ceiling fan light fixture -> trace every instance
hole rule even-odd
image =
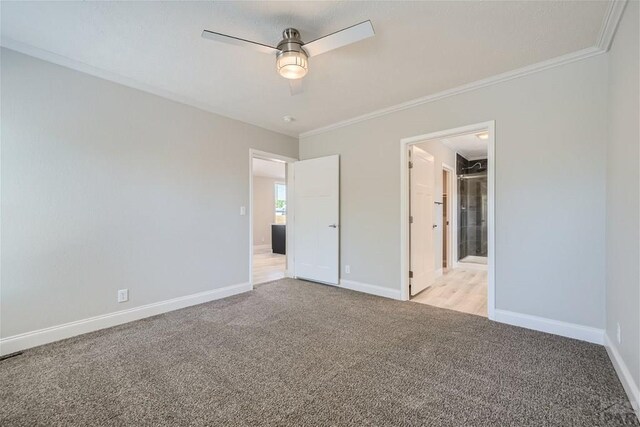
[[[280,52],[277,56],[276,64],[278,73],[283,77],[289,79],[299,79],[305,76],[308,71],[308,59],[306,53],[302,51],[290,51]]]
[[[302,92],[301,80],[308,72],[309,67],[308,58],[316,56],[371,37],[375,34],[371,21],[368,20],[335,32],[307,43],[302,42],[299,30],[292,28],[286,28],[282,34],[282,39],[276,47],[204,29],[201,36],[206,39],[238,46],[249,47],[262,53],[276,56],[276,70],[283,77],[290,80],[289,85],[292,96]]]

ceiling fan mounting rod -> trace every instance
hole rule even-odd
[[[300,40],[300,34],[298,30],[294,28],[287,28],[282,32],[283,39],[296,39]]]
[[[281,52],[304,52],[305,56],[308,54],[304,51],[302,47],[303,43],[301,39],[300,34],[298,30],[294,28],[287,28],[282,32],[283,39],[278,44],[276,48],[278,50]]]

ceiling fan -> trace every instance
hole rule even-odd
[[[302,91],[301,79],[307,74],[309,67],[308,58],[348,45],[375,35],[371,21],[368,20],[341,30],[307,43],[303,42],[297,29],[293,28],[286,28],[282,34],[283,39],[275,47],[203,29],[202,37],[211,40],[251,48],[260,52],[274,55],[276,59],[276,69],[281,76],[289,80],[292,96]]]

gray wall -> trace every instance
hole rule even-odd
[[[638,169],[640,137],[639,122],[640,113],[639,60],[639,2],[633,1],[628,3],[609,54],[609,140],[607,150],[607,215],[606,224],[607,238],[606,293],[607,333],[624,360],[637,386],[640,385],[640,241],[640,211],[639,188],[640,176]],[[621,328],[621,344],[616,339],[618,322]]]
[[[253,229],[254,245],[271,245],[271,226],[275,221],[275,184],[279,182],[286,183],[285,179],[280,179],[258,176],[253,176]]]
[[[2,48],[2,160],[2,208],[1,337],[5,337],[71,321],[248,281],[249,216],[239,216],[239,206],[249,206],[249,148],[254,148],[297,158],[297,140],[10,51]],[[116,290],[128,287],[131,301],[117,305]]]
[[[354,124],[317,135],[302,137],[300,144],[300,157],[304,159],[333,154],[341,154],[341,265],[350,264],[352,273],[343,278],[399,290],[400,268],[399,246],[400,242],[400,138],[413,136],[491,120],[496,122],[496,308],[600,328],[605,326],[604,298],[605,264],[605,143],[607,135],[607,55],[594,57]]]

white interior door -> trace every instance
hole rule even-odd
[[[412,297],[433,283],[435,276],[434,241],[434,193],[435,181],[433,156],[418,147],[412,146],[410,155],[412,166],[410,170],[410,213],[411,217],[410,228],[410,293]]]
[[[325,157],[294,162],[294,261],[295,277],[337,285],[339,282],[339,155]]]

